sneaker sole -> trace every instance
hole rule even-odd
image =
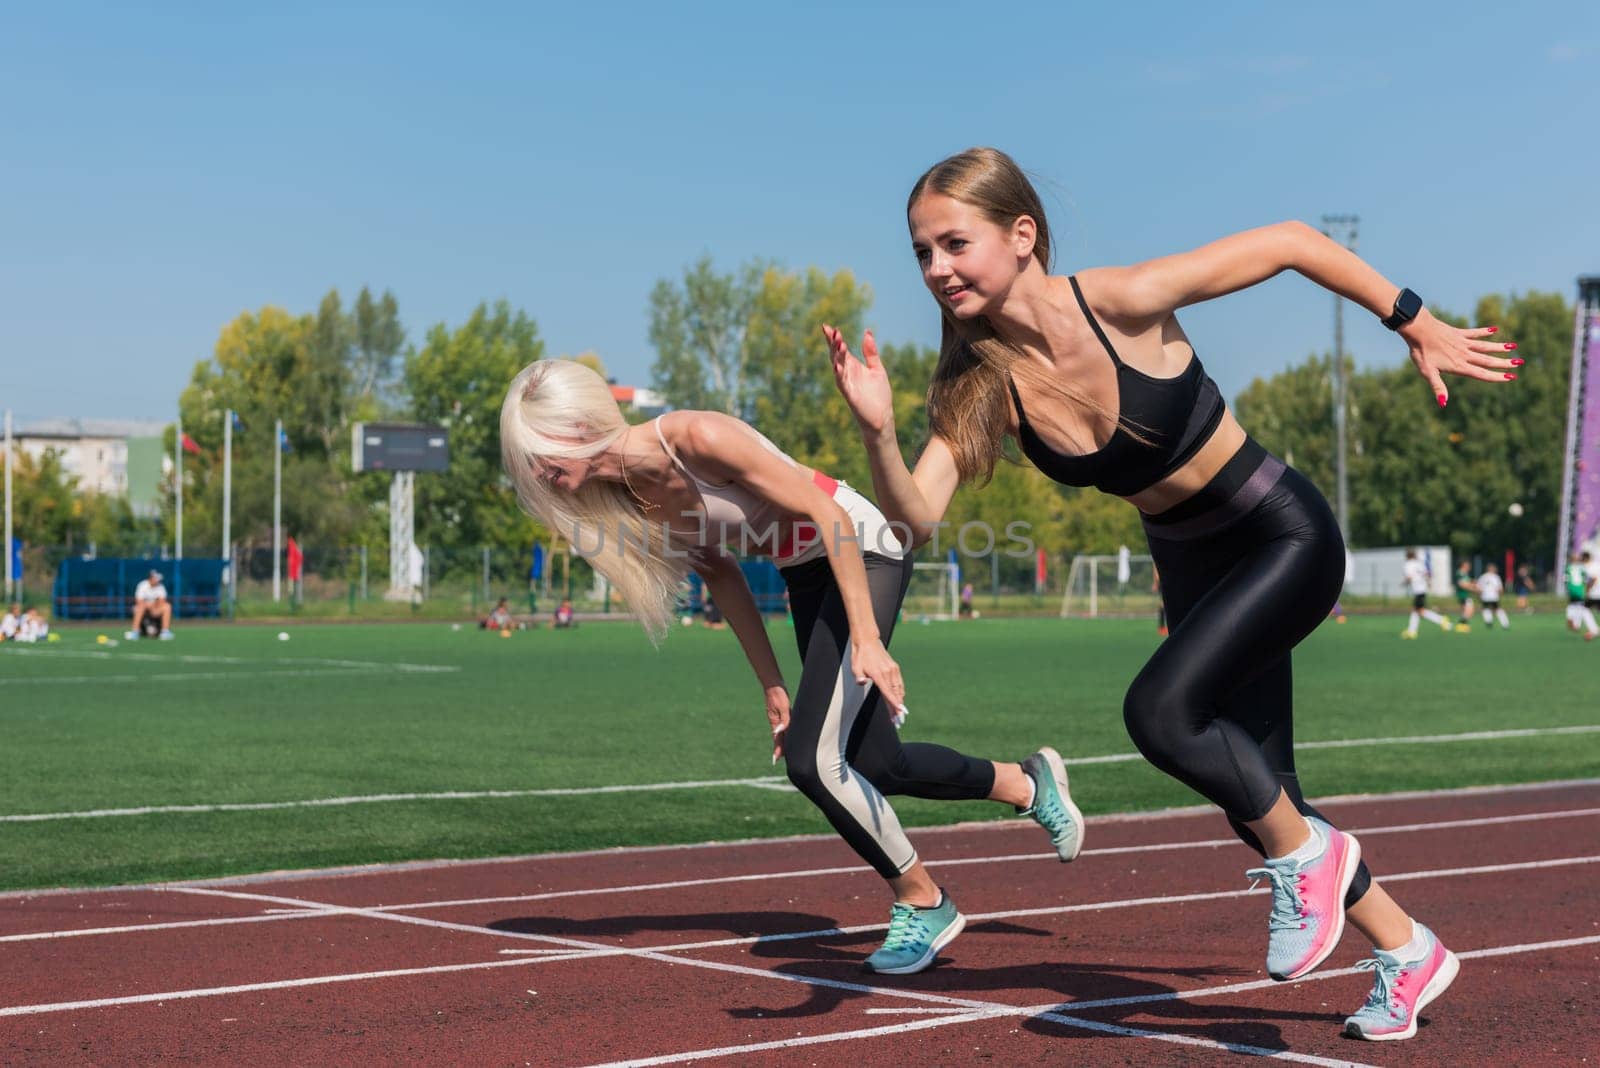
[[[1344,1033],[1348,1036],[1369,1041],[1392,1041],[1408,1039],[1416,1035],[1421,1012],[1434,1000],[1445,992],[1459,973],[1459,959],[1451,952],[1446,949],[1445,960],[1439,970],[1426,986],[1419,998],[1405,1029],[1393,1032],[1368,1034],[1355,1024],[1347,1024]]]
[[[895,968],[868,968],[878,974],[898,975],[913,974],[924,970],[933,963],[939,951],[961,934],[965,926],[965,917],[958,912],[951,924],[937,936],[923,955],[911,964]]]
[[[1055,781],[1058,794],[1072,821],[1077,830],[1075,847],[1069,855],[1063,856],[1058,852],[1059,860],[1064,863],[1074,860],[1082,850],[1085,831],[1085,822],[1080,809],[1072,800],[1068,787],[1068,775],[1063,761],[1058,752],[1051,747],[1045,746],[1037,750],[1045,760]]]
[[[1286,975],[1272,975],[1273,979],[1280,981],[1292,981],[1303,977],[1319,966],[1337,947],[1343,936],[1345,925],[1345,910],[1342,904],[1361,861],[1361,850],[1359,842],[1353,835],[1345,834],[1349,844],[1339,875],[1339,887],[1337,898],[1340,905],[1335,911],[1335,924],[1333,933],[1320,952],[1295,971]]]

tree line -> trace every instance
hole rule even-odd
[[[497,411],[514,372],[547,354],[533,317],[504,301],[481,304],[459,325],[437,324],[409,342],[394,295],[363,290],[349,306],[331,290],[313,312],[297,314],[272,306],[241,314],[222,328],[212,355],[196,364],[177,404],[190,449],[183,457],[185,554],[211,556],[221,544],[223,413],[234,411],[232,533],[240,546],[270,546],[275,420],[282,419],[284,528],[310,547],[386,546],[388,478],[351,471],[351,425],[360,421],[424,422],[450,428],[450,472],[416,480],[417,541],[442,551],[483,546],[517,554],[549,536],[520,512],[500,467]],[[1555,541],[1573,324],[1572,307],[1556,293],[1482,297],[1472,320],[1497,324],[1527,360],[1515,388],[1455,381],[1450,405],[1441,412],[1409,364],[1348,370],[1349,525],[1353,545],[1448,544],[1457,553],[1549,558]],[[859,337],[873,299],[870,288],[846,271],[794,270],[763,260],[720,272],[708,256],[656,284],[649,297],[648,338],[655,354],[650,383],[672,407],[718,409],[750,421],[796,459],[870,491],[870,475],[850,414],[835,389],[818,328],[825,321]],[[1000,532],[1015,520],[1029,523],[1033,542],[1057,557],[1143,546],[1137,512],[1119,499],[1053,484],[1023,462],[1000,464],[989,487],[964,486],[951,505],[951,530],[979,521]],[[49,453],[38,463],[21,457],[16,495],[17,536],[31,544],[76,548],[96,544],[102,554],[148,552],[172,544],[175,488],[169,475],[161,516],[140,521],[123,502],[81,491]],[[1246,429],[1333,496],[1332,358],[1315,352],[1242,390],[1233,407]],[[899,441],[910,460],[926,439],[924,394],[937,354],[925,345],[886,343],[882,353],[893,382]],[[173,427],[164,441],[169,457],[185,445]],[[604,372],[598,357],[579,357]]]

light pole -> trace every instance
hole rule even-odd
[[[1346,427],[1347,405],[1342,313],[1344,300],[1337,292],[1334,296],[1334,346],[1332,379],[1333,395],[1333,418],[1335,434],[1336,498],[1336,517],[1344,540],[1349,543],[1347,456],[1347,431]],[[1337,240],[1336,234],[1341,234],[1345,245],[1352,253],[1356,250],[1359,218],[1356,214],[1324,214],[1322,218],[1324,235]]]

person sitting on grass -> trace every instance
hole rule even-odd
[[[134,597],[135,602],[131,628],[124,636],[129,640],[138,640],[143,634],[142,626],[148,620],[159,627],[158,633],[161,640],[170,640],[173,636],[171,628],[172,607],[160,572],[152,569],[146,578],[137,585]]]
[[[488,615],[480,621],[480,629],[495,630],[510,630],[513,621],[507,598],[501,597]]]
[[[0,642],[11,640],[15,640],[20,630],[22,619],[20,604],[12,603],[6,613],[0,617]]]
[[[554,614],[554,628],[559,629],[574,629],[576,625],[572,603],[570,599],[563,598]]]

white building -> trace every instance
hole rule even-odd
[[[48,449],[56,451],[65,472],[77,479],[79,489],[117,497],[129,496],[129,439],[160,438],[167,424],[155,421],[54,419],[36,422],[13,433],[19,455],[27,455],[37,462]]]

